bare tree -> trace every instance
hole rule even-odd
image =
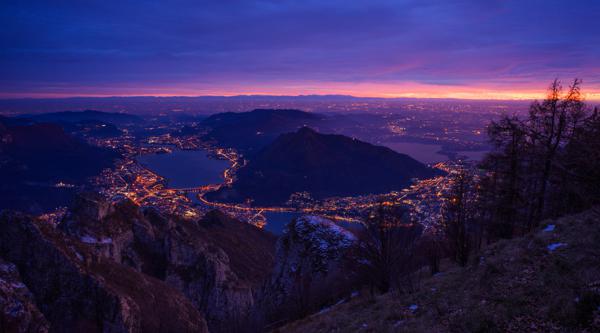
[[[440,262],[444,255],[444,236],[440,229],[436,229],[426,231],[420,240],[419,245],[419,253],[424,257],[426,262],[429,267],[431,276],[437,273],[440,271]]]
[[[534,102],[530,109],[528,123],[529,134],[536,157],[536,161],[540,168],[537,176],[539,188],[535,196],[535,206],[533,218],[536,223],[547,216],[546,202],[548,197],[548,189],[561,151],[573,137],[585,116],[585,106],[582,100],[580,88],[581,80],[575,79],[564,95],[562,91],[563,87],[559,80],[555,80],[550,86],[548,96],[542,103]]]
[[[417,240],[422,232],[422,227],[416,223],[412,223],[408,217],[406,208],[394,206],[388,206],[383,203],[370,212],[364,223],[365,228],[359,237],[359,241],[355,253],[355,260],[360,271],[372,288],[376,288],[379,292],[384,293],[394,286],[399,288],[409,287],[410,281],[409,275],[414,266],[414,254]]]
[[[489,236],[493,238],[510,238],[513,234],[516,222],[521,214],[523,199],[522,191],[524,184],[523,176],[524,158],[527,149],[526,144],[526,132],[523,124],[517,117],[504,116],[497,122],[492,122],[488,128],[488,132],[494,151],[486,157],[482,165],[490,172],[481,184],[481,198],[485,201],[486,209],[489,213],[486,223]]]
[[[548,94],[545,100],[532,103],[527,117],[523,120],[516,117],[504,116],[501,120],[490,125],[488,133],[494,148],[481,165],[487,172],[481,183],[480,195],[485,211],[481,214],[490,228],[488,233],[493,237],[510,237],[519,231],[526,232],[537,226],[543,218],[560,215],[569,210],[576,197],[582,198],[574,184],[581,184],[586,172],[575,172],[578,166],[589,164],[581,154],[585,151],[591,156],[595,151],[586,148],[594,144],[585,142],[582,138],[592,132],[586,130],[593,121],[583,102],[580,87],[582,82],[576,78],[564,93],[561,82],[555,79],[550,85]],[[585,139],[593,142],[592,135]]]
[[[456,174],[453,179],[453,184],[447,199],[442,206],[442,219],[441,224],[445,232],[446,238],[449,244],[449,248],[451,256],[459,265],[464,266],[467,264],[472,247],[472,229],[475,224],[475,194],[472,176],[463,169]]]
[[[596,107],[587,118],[575,130],[572,138],[566,148],[563,156],[557,163],[556,167],[561,176],[559,186],[553,198],[552,204],[557,207],[561,211],[568,213],[575,212],[600,203],[600,110]]]

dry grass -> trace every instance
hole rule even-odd
[[[539,231],[522,238],[499,242],[490,246],[474,257],[471,264],[465,269],[454,266],[446,266],[441,274],[424,280],[418,292],[402,295],[387,294],[372,298],[366,293],[321,314],[314,315],[281,328],[280,332],[589,332],[600,331],[600,214],[598,210],[592,210],[545,223]],[[558,242],[567,244],[551,252],[547,246]],[[548,223],[556,226],[553,232],[546,232],[542,230]],[[419,307],[414,311],[410,309],[411,304]]]

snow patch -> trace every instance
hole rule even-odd
[[[90,244],[112,244],[112,239],[110,238],[103,238],[99,240],[94,237],[86,235],[84,237],[83,235],[80,239],[83,243]]]
[[[334,304],[333,305],[322,308],[317,314],[322,314],[330,311],[332,307],[334,307],[342,304],[346,301],[343,299]]]
[[[97,243],[97,242],[96,238],[89,236],[85,235],[87,236],[83,236],[79,239],[84,243],[91,244]]]
[[[549,224],[544,230],[543,228],[543,232],[551,232],[555,230],[555,225],[551,224]]]
[[[5,273],[11,273],[16,272],[16,266],[15,266],[12,264],[0,264],[0,271],[1,271]]]
[[[322,309],[316,314],[322,314],[330,311],[331,309],[331,307],[326,307]]]
[[[328,219],[319,216],[311,215],[306,215],[299,218],[304,222],[310,224],[314,226],[322,226],[327,228],[331,231],[342,235],[351,240],[355,240],[357,238],[352,233]]]
[[[16,289],[21,289],[26,288],[26,285],[21,282],[15,282],[17,283],[12,283],[11,286]]]
[[[560,243],[554,243],[547,246],[547,249],[551,252],[552,252],[560,247],[566,246],[568,244],[559,242]]]

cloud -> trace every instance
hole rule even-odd
[[[568,78],[578,76],[596,85],[600,54],[600,3],[594,0],[571,2],[550,0],[544,1],[441,1],[238,1],[181,1],[42,1],[38,2],[10,1],[1,3],[0,91],[25,93],[42,89],[37,82],[50,89],[59,83],[63,92],[70,85],[74,95],[79,87],[112,86],[116,95],[137,86],[142,94],[145,86],[161,84],[182,87],[204,86],[210,84],[242,93],[259,85],[271,87],[287,83],[306,82],[315,88],[320,82],[363,83],[405,86],[407,82],[438,86],[486,86],[499,88],[539,84],[557,76]]]

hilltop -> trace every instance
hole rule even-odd
[[[436,175],[438,171],[430,168],[407,155],[394,152],[388,148],[374,145],[341,135],[321,134],[306,126],[295,132],[281,135],[272,143],[256,154],[245,167],[240,170],[231,188],[225,188],[218,192],[211,194],[212,198],[229,201],[241,201],[251,197],[259,205],[284,204],[292,193],[306,191],[316,198],[384,193],[394,190],[400,190],[410,184],[412,178],[424,178]]]
[[[544,223],[538,231],[521,238],[498,242],[484,249],[467,268],[460,268],[449,264],[441,273],[423,280],[417,291],[411,294],[386,294],[375,297],[363,295],[343,301],[338,305],[314,315],[281,328],[280,332],[520,332],[591,332],[600,330],[600,230],[598,226],[600,212],[598,208]]]
[[[13,125],[13,121],[0,119],[0,209],[4,208],[21,209],[27,211],[41,211],[68,204],[73,194],[71,189],[58,189],[54,187],[55,183],[63,182],[78,186],[84,184],[87,179],[97,175],[105,168],[111,167],[118,154],[113,151],[93,146],[65,132],[60,125],[45,123],[26,125]]]
[[[209,128],[208,134],[204,135],[203,139],[217,142],[220,146],[234,148],[244,153],[248,154],[255,153],[273,141],[281,134],[296,131],[297,129],[307,125],[316,126],[320,123],[324,116],[317,114],[291,109],[257,109],[252,111],[236,113],[232,112],[215,114],[203,120],[201,124]]]

